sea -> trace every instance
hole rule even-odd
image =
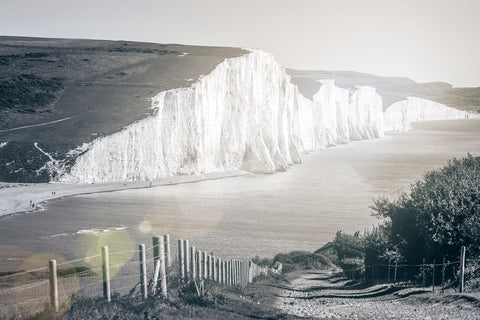
[[[351,234],[357,231],[363,233],[380,222],[371,209],[374,200],[384,196],[393,199],[410,190],[410,185],[428,171],[441,168],[453,157],[461,158],[469,154],[480,156],[480,120],[453,120],[415,123],[412,131],[387,133],[383,138],[340,145],[304,155],[302,164],[294,165],[287,171],[274,174],[258,174],[175,185],[68,197],[47,202],[43,211],[10,216],[0,220],[0,272],[20,268],[23,261],[37,254],[53,254],[66,260],[80,259],[97,254],[101,245],[107,245],[114,250],[135,252],[139,244],[152,245],[152,237],[170,233],[172,250],[175,251],[178,239],[186,239],[199,250],[210,252],[223,259],[234,258],[247,259],[257,256],[270,258],[279,253],[294,251],[314,251],[333,239],[337,231]]]

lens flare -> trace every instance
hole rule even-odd
[[[152,225],[150,221],[146,220],[142,220],[139,224],[138,229],[143,233],[150,233],[152,230]]]
[[[16,291],[15,298],[20,308],[29,313],[43,310],[44,305],[41,303],[50,303],[49,296],[50,289],[48,264],[50,260],[56,260],[57,264],[57,277],[59,312],[63,313],[67,311],[78,294],[79,288],[79,280],[75,267],[63,258],[52,253],[47,252],[33,255],[23,262],[19,268],[19,272],[23,271],[34,270],[34,271],[21,274],[15,277],[15,287],[22,287],[26,289]]]
[[[83,243],[87,243],[88,249],[86,253],[86,261],[92,268],[97,268],[102,266],[101,249],[104,246],[108,246],[109,252],[110,277],[112,278],[116,276],[124,264],[133,258],[136,248],[136,241],[133,235],[126,230],[104,230],[103,232],[96,234],[89,234],[84,236]]]
[[[175,223],[176,218],[168,213],[165,209],[159,205],[154,205],[150,211],[145,215],[144,220],[140,222],[139,226],[139,230],[143,233],[150,233],[154,235],[158,235],[165,234],[171,232],[172,228]]]

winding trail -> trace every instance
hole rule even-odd
[[[330,270],[305,272],[291,282],[289,288],[284,289],[281,295],[276,301],[276,307],[288,313],[300,316],[324,319],[454,319],[480,319],[480,294],[448,294],[432,293],[426,290],[415,288],[406,289],[384,284],[368,286],[360,282],[349,281]]]

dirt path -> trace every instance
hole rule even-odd
[[[292,281],[289,289],[284,289],[281,296],[276,300],[276,306],[289,314],[326,319],[459,319],[480,319],[480,304],[479,295],[469,294],[448,294],[432,293],[425,290],[396,288],[390,285],[379,285],[369,286],[356,282],[350,282],[329,271],[315,271],[317,272],[304,273]]]
[[[7,129],[0,130],[0,133],[18,130],[23,129],[31,128],[36,127],[44,126],[52,124],[61,122],[72,119],[77,117],[79,116],[70,116],[72,117],[67,117],[65,118],[47,122],[38,124],[29,125],[23,126]]]

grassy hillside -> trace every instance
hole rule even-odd
[[[0,37],[0,143],[9,142],[0,149],[0,181],[34,182],[47,181],[48,176],[38,171],[49,159],[32,144],[36,142],[41,149],[52,154],[55,158],[64,159],[67,151],[101,136],[110,134],[152,113],[150,98],[161,91],[191,85],[201,74],[207,74],[226,58],[246,54],[244,50],[233,48],[192,46],[115,41]]]
[[[384,109],[393,103],[404,99],[409,96],[413,96],[427,99],[460,109],[470,111],[480,111],[480,88],[453,88],[450,84],[441,82],[423,83],[417,83],[411,79],[398,77],[385,77],[349,71],[314,71],[287,69],[287,73],[292,76],[292,81],[298,85],[301,92],[307,96],[311,96],[321,86],[314,80],[323,79],[335,79],[336,85],[343,88],[351,88],[357,85],[367,85],[377,88],[377,92],[383,97]]]

